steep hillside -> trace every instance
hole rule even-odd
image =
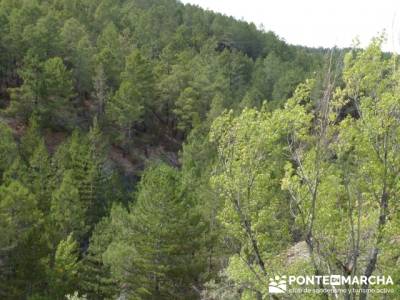
[[[283,108],[288,99],[299,97],[295,92],[297,86],[307,81],[307,103],[316,103],[330,83],[325,74],[333,74],[339,78],[331,86],[341,86],[342,53],[289,45],[273,33],[259,30],[255,25],[173,0],[0,0],[0,299],[62,299],[76,291],[92,299],[114,299],[118,296],[134,299],[198,299],[211,281],[228,285],[222,272],[235,254],[253,252],[235,231],[241,226],[220,218],[221,212],[232,216],[223,201],[230,192],[214,184],[215,176],[222,174],[231,156],[222,152],[235,138],[223,140],[233,125],[225,117],[241,118],[242,111],[259,110],[266,115]],[[276,161],[277,172],[271,172],[271,192],[286,199],[287,195],[278,188],[284,165]],[[283,251],[299,239],[298,228],[291,228],[275,250]],[[237,128],[244,140],[258,130],[256,124],[246,133],[249,120]],[[294,223],[284,204],[276,217]],[[244,287],[235,288],[235,298],[244,291]],[[264,142],[265,132],[253,139]],[[286,154],[286,149],[277,143],[276,149]],[[256,256],[249,254],[248,261],[254,261]]]

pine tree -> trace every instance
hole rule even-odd
[[[52,193],[51,206],[50,214],[52,222],[54,225],[53,230],[56,229],[55,238],[58,237],[58,240],[66,238],[68,235],[73,234],[73,237],[79,239],[86,234],[87,230],[86,217],[85,219],[88,207],[81,201],[78,188],[78,182],[74,178],[73,170],[68,170],[64,172],[63,179],[59,188]]]
[[[106,211],[108,199],[104,199],[105,189],[108,185],[108,176],[105,175],[104,165],[106,153],[106,144],[98,126],[97,121],[95,121],[93,126],[87,135],[74,130],[70,139],[60,146],[53,158],[55,169],[56,177],[61,178],[65,176],[66,172],[70,173],[70,178],[69,182],[77,190],[79,197],[80,207],[84,209],[85,215],[85,224],[89,227],[82,230],[88,234],[95,224]],[[84,235],[86,240],[89,235]]]
[[[92,84],[91,79],[94,69],[94,49],[91,43],[85,28],[80,22],[73,18],[66,21],[60,33],[61,41],[65,54],[65,58],[67,65],[72,67],[72,73],[75,80],[75,84],[78,94],[82,97],[85,92],[90,92]]]
[[[37,203],[35,198],[19,181],[14,181],[9,184],[0,187],[0,203],[1,207],[0,212],[2,216],[0,222],[2,223],[1,230],[1,249],[12,249],[18,245],[18,241],[26,238],[30,234],[39,218],[40,214],[37,208]],[[23,224],[29,224],[32,228],[26,226]]]
[[[103,65],[99,64],[96,69],[95,71],[95,75],[93,78],[93,85],[94,89],[93,96],[96,102],[94,114],[100,122],[102,122],[107,102],[110,97],[110,93],[109,88],[107,84],[107,80]]]
[[[5,299],[19,299],[24,298],[30,293],[30,284],[40,284],[43,277],[44,268],[41,264],[40,259],[45,249],[42,236],[40,236],[42,220],[42,215],[37,206],[37,202],[35,196],[24,186],[18,181],[13,180],[9,184],[0,186],[0,296]]]
[[[123,208],[114,208],[111,217],[111,224],[115,226],[118,233],[103,256],[121,282],[127,282],[129,289],[137,296],[146,299],[153,299],[190,298],[195,296],[191,285],[197,281],[203,265],[199,242],[204,226],[200,216],[196,211],[195,205],[188,191],[182,190],[180,183],[180,177],[177,171],[165,165],[161,165],[147,170],[143,177],[138,190],[137,201],[131,208],[131,213],[127,213]]]
[[[55,57],[46,61],[43,66],[43,83],[45,86],[44,98],[39,102],[38,111],[44,122],[50,122],[51,125],[66,127],[68,127],[73,117],[74,112],[72,109],[72,103],[71,101],[74,95],[73,88],[72,73],[68,70],[67,70],[61,58]]]
[[[110,217],[105,217],[98,223],[97,223],[90,240],[90,245],[86,254],[81,263],[79,281],[79,290],[83,291],[90,299],[113,299],[118,293],[119,288],[118,283],[113,277],[111,273],[110,266],[105,265],[103,261],[103,254],[111,242],[115,235],[113,229],[110,225]]]
[[[36,55],[27,54],[23,68],[19,71],[24,83],[20,87],[11,89],[11,103],[8,112],[23,118],[28,119],[34,111],[41,125],[46,125],[68,127],[70,121],[72,120],[74,112],[72,108],[71,101],[74,95],[72,77],[71,72],[67,70],[61,58],[57,57],[49,59],[44,62],[40,61]]]
[[[185,132],[186,132],[200,123],[200,118],[198,110],[199,100],[199,93],[191,87],[187,87],[181,94],[175,103],[175,107],[174,112],[178,118],[178,123],[177,128]]]
[[[44,92],[43,82],[42,81],[43,77],[42,64],[38,57],[31,52],[28,52],[24,58],[22,67],[18,71],[19,76],[23,79],[23,84],[18,87],[9,89],[10,95],[10,104],[6,111],[9,114],[28,120],[34,110],[35,111]]]
[[[121,37],[114,23],[110,22],[103,29],[97,40],[97,46],[99,51],[95,57],[96,65],[103,65],[104,69],[107,79],[107,83],[111,89],[115,90],[119,86],[120,82],[120,75],[123,70],[124,66],[124,48],[121,42]]]
[[[109,118],[126,131],[129,138],[131,137],[131,129],[134,123],[141,120],[146,109],[153,101],[154,80],[152,67],[149,62],[144,58],[138,50],[134,50],[126,59],[125,71],[121,75],[122,82],[119,88],[110,101],[107,107],[107,111]]]
[[[78,280],[79,263],[78,259],[79,255],[78,248],[78,244],[70,233],[65,239],[61,240],[57,247],[55,254],[54,260],[54,264],[50,274],[50,294],[52,299],[65,299],[66,294],[73,293],[77,286]]]
[[[20,145],[20,149],[21,155],[25,161],[29,161],[31,158],[35,149],[43,142],[42,134],[40,128],[38,117],[35,113],[30,117],[29,121],[29,125],[24,135],[22,136]]]
[[[29,24],[24,28],[22,36],[23,46],[25,47],[35,55],[42,60],[59,55],[60,53],[60,45],[58,33],[60,27],[60,23],[53,11],[49,10],[47,14],[39,18],[35,21]]]
[[[17,155],[17,146],[13,136],[11,130],[6,124],[0,123],[0,179],[0,184],[1,182],[1,178],[3,173],[12,163],[16,157]]]
[[[27,185],[30,189],[36,196],[38,200],[38,206],[42,212],[47,214],[50,209],[50,205],[51,191],[53,187],[52,173],[51,166],[51,162],[49,154],[43,140],[39,144],[35,149],[29,162],[27,178]]]
[[[91,199],[88,213],[89,223],[92,224],[92,228],[109,209],[109,204],[115,199],[109,199],[105,197],[107,194],[107,189],[111,188],[109,184],[110,182],[111,172],[106,172],[105,166],[108,149],[108,144],[104,135],[102,134],[101,129],[96,117],[95,117],[87,135],[88,145],[88,154],[90,163],[88,167],[86,181],[88,191],[87,197]]]

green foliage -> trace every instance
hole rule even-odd
[[[96,61],[98,65],[103,65],[108,82],[108,83],[112,88],[116,88],[120,84],[119,75],[123,71],[124,65],[124,61],[123,48],[121,42],[121,38],[114,23],[110,22],[107,26],[104,27],[102,31],[97,40],[98,53],[96,55]]]
[[[103,168],[105,151],[104,153],[102,135],[98,132],[98,128],[96,124],[87,136],[75,131],[68,142],[59,147],[58,151],[53,158],[56,169],[55,171],[58,176],[56,180],[60,186],[59,190],[53,193],[53,203],[56,214],[63,220],[68,223],[61,226],[67,235],[71,232],[67,230],[78,230],[77,235],[81,237],[87,234],[89,230],[93,229],[95,223],[104,213],[107,206],[107,199],[103,199],[103,189],[107,187],[107,178],[104,173]],[[65,208],[71,215],[65,216]]]
[[[112,240],[115,236],[115,233],[113,229],[109,224],[110,220],[108,216],[97,223],[90,240],[90,244],[87,255],[85,257],[81,262],[79,280],[79,289],[91,299],[111,299],[118,294],[118,281],[111,274],[109,266],[106,266],[103,260],[103,254],[107,249]]]
[[[1,229],[2,232],[1,237],[1,249],[5,249],[12,250],[13,248],[18,246],[19,241],[25,240],[32,233],[41,213],[37,209],[37,205],[35,197],[18,181],[15,181],[6,186],[2,186],[0,191],[1,207],[1,213],[2,215],[1,220],[2,224]]]
[[[316,82],[311,79],[299,85],[294,94],[286,103],[285,107],[271,112],[265,109],[258,111],[246,109],[236,118],[231,111],[214,120],[210,134],[211,141],[217,142],[218,164],[210,181],[224,203],[219,218],[234,248],[225,273],[238,289],[242,289],[241,298],[267,297],[268,292],[266,288],[270,274],[304,274],[304,270],[287,263],[285,253],[295,241],[304,241],[309,256],[305,265],[315,274],[353,276],[383,275],[397,264],[393,249],[393,237],[399,229],[396,199],[398,195],[398,161],[399,127],[397,95],[399,80],[395,59],[384,59],[380,50],[382,39],[374,39],[366,50],[347,54],[343,74],[343,86],[334,90],[330,81],[320,102],[313,103],[313,92]],[[348,285],[348,287],[368,288],[368,284]],[[361,293],[360,299],[366,299],[366,293]],[[289,232],[293,235],[293,241],[288,237]]]
[[[52,223],[58,227],[57,232],[62,239],[73,233],[75,238],[81,238],[87,231],[87,226],[85,218],[88,208],[80,198],[78,187],[78,183],[74,179],[73,170],[68,170],[64,172],[62,181],[58,189],[53,192],[52,197],[50,214],[51,212]]]
[[[43,66],[43,71],[45,90],[42,96],[47,100],[46,104],[39,104],[38,110],[40,115],[46,120],[50,120],[54,124],[58,124],[55,122],[65,122],[72,117],[70,115],[71,98],[73,97],[73,93],[71,73],[66,68],[61,58],[53,58],[46,61]]]
[[[298,179],[298,166],[290,160],[291,150],[285,143],[293,137],[306,146],[307,161],[315,157],[313,131],[318,90],[312,80],[300,85],[292,97],[297,85],[321,70],[325,51],[289,46],[272,33],[257,29],[254,25],[172,0],[73,0],[23,1],[0,0],[0,211],[0,299],[113,299],[118,297],[149,299],[195,299],[203,297],[251,299],[265,294],[265,279],[269,267],[278,269],[283,266],[281,253],[295,241],[304,237],[304,229],[295,211],[290,217],[289,185],[304,190],[303,181]],[[384,92],[396,83],[383,82],[391,68],[378,60],[379,45],[372,50],[353,53],[347,57],[342,88],[335,96],[338,111],[345,104],[346,108],[331,117],[340,120],[354,107],[361,106],[361,97],[352,97],[362,90],[363,102],[374,101],[381,95],[386,101],[379,111],[393,106],[395,93],[383,96]],[[330,196],[333,191],[329,184],[341,185],[342,169],[336,165],[324,183],[324,195]],[[325,216],[316,222],[320,228],[330,220],[325,210],[320,210]],[[396,233],[397,223],[391,220],[387,235]],[[349,132],[358,137],[361,127],[352,126]],[[396,255],[396,247],[385,244],[386,250]],[[345,245],[345,237],[334,240],[341,246]],[[273,112],[274,108],[281,108],[288,97],[287,108]],[[350,134],[345,138],[364,144]],[[372,104],[362,112],[371,115]],[[363,80],[365,73],[374,74],[369,80]],[[333,234],[328,229],[320,230],[319,234]],[[385,256],[385,267],[394,260]],[[343,217],[344,207],[334,218]],[[329,201],[325,209],[335,207]],[[286,184],[284,192],[281,188],[282,181]],[[372,127],[377,129],[377,118]]]
[[[65,54],[65,59],[72,68],[76,86],[76,91],[81,95],[92,90],[91,89],[92,85],[91,78],[94,71],[94,58],[95,50],[86,31],[86,28],[75,19],[73,18],[67,20],[60,32],[61,41]]]
[[[103,117],[105,113],[105,108],[110,96],[109,88],[107,84],[107,80],[105,72],[102,64],[101,64],[96,68],[95,73],[93,77],[93,87],[94,85],[93,97],[96,102],[95,107],[95,112],[94,113],[96,117],[99,121],[103,120]]]
[[[175,104],[176,108],[174,112],[180,120],[178,125],[178,129],[184,130],[188,128],[193,125],[194,126],[199,125],[200,121],[200,118],[197,111],[199,110],[195,106],[200,103],[198,94],[192,87],[188,87],[181,93],[178,99]]]
[[[28,288],[30,283],[40,284],[40,275],[43,271],[41,264],[40,258],[43,254],[42,239],[39,234],[42,227],[42,215],[37,206],[37,202],[35,196],[24,186],[18,181],[13,181],[8,184],[0,186],[0,259],[1,263],[0,268],[0,294],[2,298],[7,299],[25,298],[29,292]],[[34,269],[36,274],[31,273]]]
[[[132,125],[136,122],[142,119],[146,106],[151,105],[153,96],[154,82],[151,65],[137,50],[134,50],[126,59],[125,71],[121,75],[122,83],[114,96],[110,101],[107,107],[107,113],[110,119],[114,121],[123,128],[127,129],[129,139]]]
[[[22,35],[23,47],[29,51],[33,56],[37,56],[39,59],[44,60],[50,57],[57,56],[60,52],[60,46],[58,34],[58,29],[60,24],[53,12],[49,10],[48,14],[47,14],[39,18],[34,22],[26,25],[23,29]]]
[[[60,241],[55,252],[54,263],[53,269],[51,273],[50,292],[52,299],[65,299],[65,295],[72,292],[76,286],[78,278],[78,269],[79,265],[78,260],[78,246],[76,242],[70,234],[66,239]]]
[[[61,58],[57,57],[49,59],[44,62],[40,62],[36,56],[31,56],[31,52],[25,59],[24,67],[19,71],[24,82],[22,86],[11,90],[11,104],[9,108],[10,113],[26,118],[33,112],[36,114],[42,124],[46,125],[68,127],[69,123],[73,117],[73,113],[71,109],[71,100],[74,95],[71,74],[66,68]]]
[[[49,154],[43,140],[41,140],[34,150],[28,164],[28,173],[26,177],[27,185],[33,193],[37,196],[39,208],[45,213],[49,212],[50,204],[50,200],[52,177]]]
[[[17,154],[16,149],[17,151],[17,146],[13,137],[12,133],[10,129],[6,124],[0,123],[0,137],[1,135],[0,144],[0,174],[9,167],[15,158]]]
[[[222,201],[222,207],[219,212],[218,219],[224,227],[224,233],[229,239],[229,246],[232,252],[237,254],[231,257],[227,270],[227,275],[239,285],[247,286],[251,290],[264,291],[268,273],[272,264],[271,260],[285,249],[290,242],[289,227],[291,218],[288,213],[287,196],[282,192],[280,187],[283,176],[283,168],[285,161],[281,155],[287,151],[282,141],[282,128],[279,113],[258,112],[254,110],[244,110],[240,116],[236,118],[230,113],[224,114],[214,122],[210,135],[211,140],[217,143],[218,158],[215,175],[211,176],[211,184]]]
[[[28,128],[27,129],[25,133],[21,138],[20,148],[20,152],[22,153],[23,158],[28,162],[31,158],[35,149],[43,142],[42,133],[40,129],[38,118],[36,115],[32,115],[32,116],[29,120]]]
[[[147,169],[142,179],[138,190],[137,201],[130,209],[131,213],[120,207],[114,207],[111,214],[110,224],[116,233],[104,254],[105,262],[110,266],[113,273],[120,281],[128,283],[126,293],[142,298],[170,299],[172,297],[182,297],[193,294],[191,284],[196,281],[203,265],[199,242],[204,226],[188,191],[181,189],[179,175],[176,170],[164,165]]]

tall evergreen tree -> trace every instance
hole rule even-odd
[[[131,130],[134,123],[142,120],[146,108],[152,104],[154,95],[153,96],[154,82],[153,71],[150,62],[143,57],[139,50],[134,50],[126,59],[125,71],[121,75],[122,82],[119,88],[107,106],[107,111],[110,119],[114,121],[127,132],[128,139],[131,137]]]
[[[49,283],[50,287],[50,295],[51,299],[55,299],[60,300],[65,299],[66,294],[72,294],[77,286],[78,279],[79,265],[78,257],[79,259],[78,245],[71,234],[64,239],[60,241],[58,245],[55,253],[53,267],[49,273],[50,277]]]
[[[74,95],[71,72],[67,70],[61,58],[57,57],[49,59],[44,62],[39,61],[37,57],[30,54],[25,59],[24,67],[19,71],[24,82],[23,85],[17,88],[11,89],[11,104],[8,109],[10,113],[27,119],[34,111],[42,124],[43,125],[69,127],[69,122],[73,119],[72,99]]]
[[[78,182],[74,180],[73,170],[66,170],[64,174],[62,181],[58,189],[53,192],[51,202],[51,208],[50,213],[51,219],[51,223],[54,224],[53,228],[55,232],[53,239],[57,240],[61,240],[67,237],[71,234],[74,238],[81,239],[87,232],[87,221],[85,217],[87,213],[88,208],[80,198],[78,187]]]
[[[17,146],[13,136],[11,130],[6,124],[2,123],[0,123],[0,137],[1,135],[0,144],[0,176],[2,176],[3,172],[8,169],[16,157],[18,153],[17,152]],[[1,179],[0,182],[1,184]]]
[[[203,266],[201,248],[199,244],[204,225],[188,191],[182,189],[179,175],[177,171],[165,165],[149,168],[145,173],[138,189],[137,202],[131,206],[130,213],[121,208],[114,208],[111,217],[111,223],[119,233],[113,240],[104,255],[106,263],[110,265],[113,272],[122,283],[126,283],[126,293],[146,299],[165,299],[191,297],[195,297],[196,293],[192,286],[198,279]]]
[[[37,201],[34,195],[22,184],[18,181],[11,181],[10,183],[0,186],[0,289],[0,296],[5,299],[16,299],[27,298],[32,291],[31,285],[40,285],[44,276],[44,267],[40,259],[43,255],[45,250],[43,242],[44,237],[40,235],[43,221],[41,212],[37,209]]]

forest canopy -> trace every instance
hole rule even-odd
[[[397,299],[400,294],[400,212],[398,204],[400,167],[400,76],[397,56],[380,51],[384,36],[376,37],[366,49],[315,49],[288,44],[272,32],[259,29],[253,24],[172,0],[0,0],[0,298],[37,300],[88,299],[292,299],[290,294],[271,295],[268,286],[271,278],[280,275],[392,276],[394,284],[385,299]],[[349,288],[368,290],[372,285],[349,283],[348,292],[295,295],[299,299],[381,299],[379,295],[353,291]],[[318,288],[332,288],[324,283]]]

